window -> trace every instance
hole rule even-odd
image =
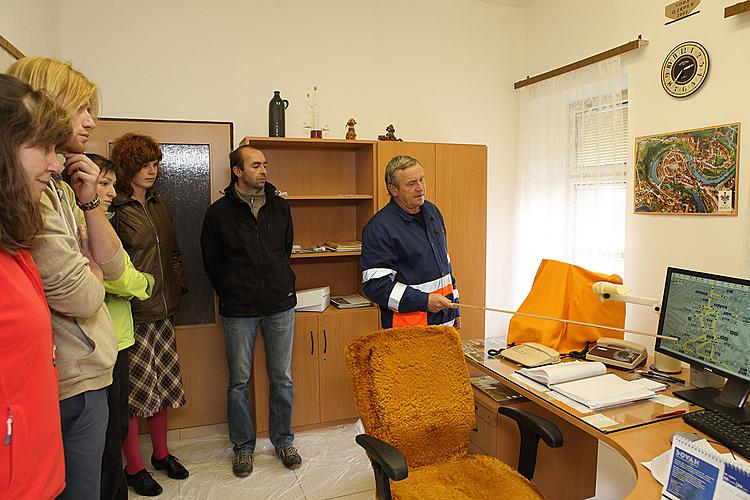
[[[627,127],[628,113],[627,90],[608,95],[608,99],[592,98],[577,102],[570,106],[570,115],[572,130],[567,182],[566,203],[570,227],[567,233],[566,252],[568,260],[589,269],[616,273],[622,276],[624,271],[627,158]]]

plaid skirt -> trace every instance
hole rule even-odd
[[[186,403],[177,352],[174,327],[171,318],[164,320],[135,324],[135,343],[129,350],[129,410],[131,416],[149,417],[167,407],[178,408]]]

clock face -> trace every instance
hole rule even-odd
[[[688,41],[677,46],[667,55],[662,66],[661,77],[662,84],[666,92],[675,97],[685,97],[698,90],[705,80],[709,69],[709,57],[705,48],[697,42]]]

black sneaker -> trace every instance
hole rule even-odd
[[[253,469],[253,456],[246,452],[239,452],[235,454],[232,463],[232,470],[235,476],[240,477],[247,477],[252,473]]]
[[[163,491],[163,489],[156,480],[153,479],[152,474],[144,469],[142,469],[133,475],[128,474],[125,470],[125,474],[127,485],[133,488],[138,495],[145,496],[159,496]]]
[[[288,447],[277,449],[276,452],[277,455],[281,460],[284,466],[288,469],[296,469],[300,467],[302,463],[301,457],[295,447],[289,445]]]
[[[189,473],[176,457],[170,454],[169,454],[160,460],[155,459],[152,454],[151,462],[156,470],[166,470],[168,477],[180,480],[187,478]]]

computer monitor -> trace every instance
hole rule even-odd
[[[702,388],[673,392],[674,395],[695,404],[727,414],[743,422],[750,422],[750,409],[743,407],[750,391],[750,280],[729,277],[668,267],[657,334],[677,337],[676,341],[657,338],[655,350],[662,353],[689,363],[692,367],[704,369],[728,378],[723,390],[712,388]]]

